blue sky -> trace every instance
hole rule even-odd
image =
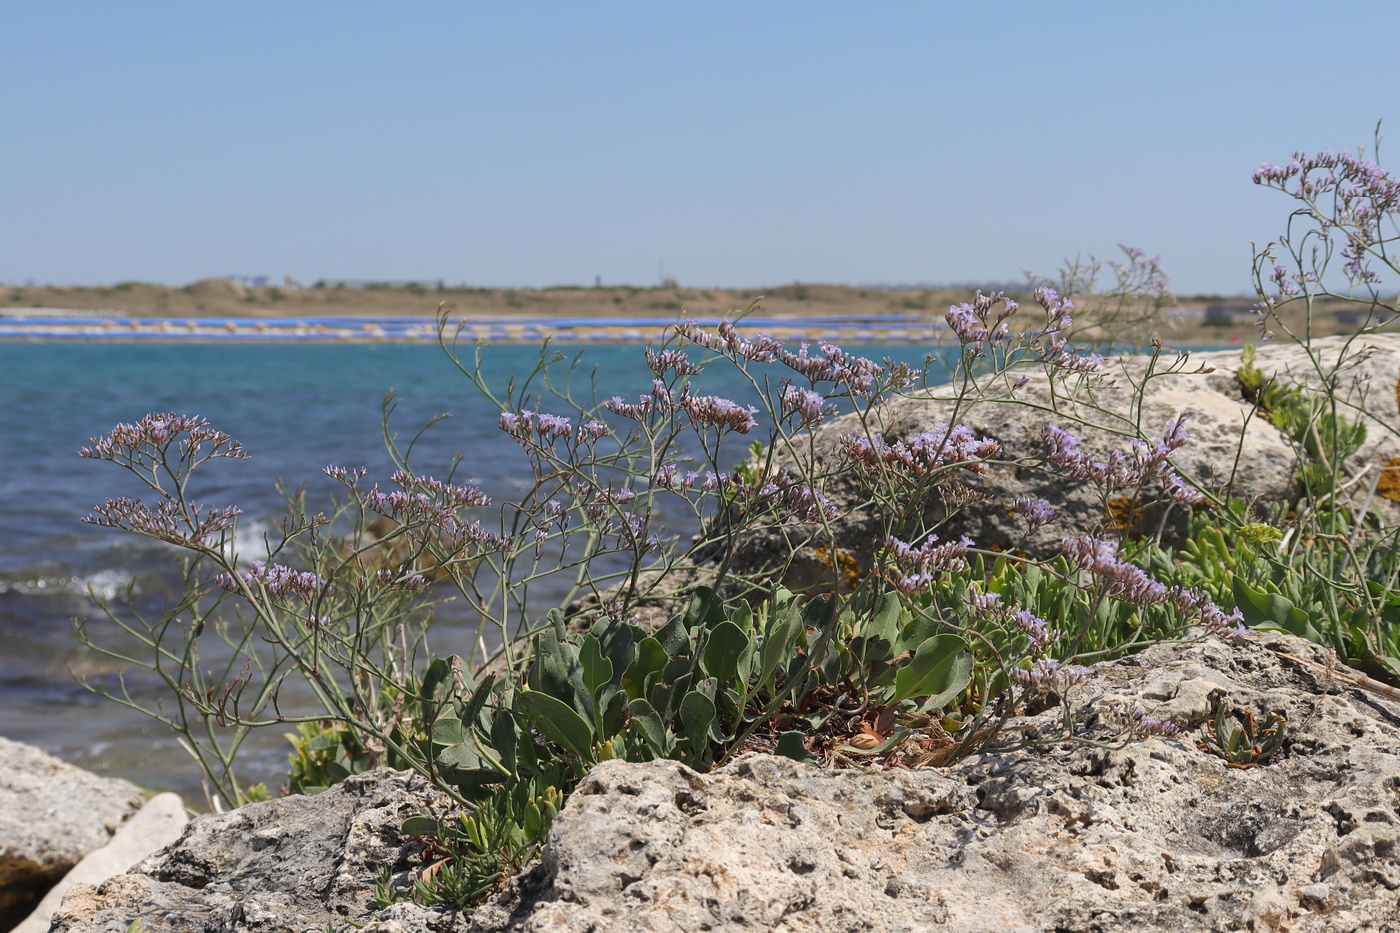
[[[225,273],[361,278],[419,278],[491,286],[658,282],[660,264],[684,285],[753,287],[791,282],[948,283],[1015,280],[1023,268],[1049,272],[1065,255],[1113,254],[1119,241],[1159,254],[1182,293],[1247,290],[1251,238],[1263,244],[1283,229],[1290,202],[1250,184],[1252,168],[1302,150],[1368,145],[1378,118],[1400,131],[1400,82],[1393,73],[1400,3],[1114,3],[530,2],[500,3],[0,2],[7,51],[0,58],[0,281],[91,285],[131,279],[178,284]]]

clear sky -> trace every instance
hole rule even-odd
[[[663,268],[684,285],[753,287],[793,282],[958,283],[1017,280],[1023,267],[1046,272],[1074,253],[1111,255],[1120,241],[1158,254],[1182,293],[1247,290],[1251,239],[1264,243],[1283,229],[1290,202],[1251,184],[1252,168],[1302,150],[1368,145],[1378,118],[1400,133],[1400,3],[1390,2],[875,2],[377,2],[92,2],[0,0],[5,52],[0,57],[0,281],[92,285],[130,279],[180,284],[219,274],[435,280],[476,285],[656,284]]]

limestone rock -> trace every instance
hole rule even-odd
[[[1400,930],[1400,705],[1334,682],[1324,695],[1312,669],[1278,657],[1269,647],[1320,660],[1322,652],[1290,636],[1270,634],[1237,648],[1216,641],[1153,648],[1133,658],[1099,666],[1071,702],[1133,702],[1193,725],[1221,702],[1234,709],[1284,713],[1300,730],[1283,757],[1259,768],[1233,769],[1186,738],[1157,738],[1115,748],[1060,744],[977,756],[946,769],[875,773],[824,771],[776,757],[749,756],[704,776],[674,762],[606,762],[594,769],[557,818],[541,863],[473,917],[476,931],[731,931],[765,929],[908,931],[1183,931],[1287,929],[1299,933]],[[1061,710],[1052,709],[1025,723],[1031,737],[1050,734]]]
[[[177,794],[167,792],[155,796],[124,824],[106,845],[90,853],[52,887],[30,914],[14,929],[12,933],[47,933],[53,914],[67,892],[75,884],[98,884],[115,875],[124,872],[139,861],[178,839],[188,820],[182,800]]]
[[[401,873],[417,867],[422,842],[398,832],[408,816],[445,815],[451,802],[418,775],[380,770],[352,777],[317,796],[290,796],[194,819],[176,844],[97,886],[76,884],[53,917],[52,933],[124,933],[134,919],[149,933],[176,931],[252,931],[279,933],[346,929],[376,920],[375,886],[384,871]],[[430,926],[451,923],[449,913],[403,903],[390,910],[398,933],[426,933]]]
[[[1134,657],[1099,665],[1064,701],[1087,712],[1076,744],[1055,740],[1063,709],[1057,705],[1010,724],[1028,746],[972,756],[947,768],[876,773],[823,770],[772,756],[748,756],[706,775],[674,762],[606,762],[591,771],[557,818],[541,860],[470,917],[405,902],[377,910],[372,889],[383,871],[402,878],[420,866],[419,845],[397,833],[406,816],[450,813],[449,803],[416,776],[380,771],[355,777],[317,797],[289,797],[194,821],[178,844],[99,886],[75,886],[55,918],[53,933],[123,933],[134,919],[149,931],[338,931],[361,925],[376,933],[495,933],[766,930],[849,931],[1193,931],[1286,929],[1296,933],[1400,932],[1400,703],[1357,688],[1344,668],[1327,680],[1322,649],[1288,635],[1263,632],[1236,646],[1212,640],[1153,647]],[[1284,714],[1295,731],[1281,756],[1262,767],[1239,770],[1197,747],[1195,735],[1111,743],[1106,712],[1115,704],[1137,704],[1192,731],[1216,709]]]
[[[105,845],[122,824],[144,804],[142,790],[127,781],[100,777],[51,756],[34,747],[0,737],[0,923],[9,928],[5,918],[18,919],[49,887],[89,853]]]
[[[1178,540],[1185,529],[1185,506],[1145,514],[1135,512],[1131,490],[1120,492],[1106,504],[1089,484],[1062,476],[1053,469],[1010,465],[1043,461],[1046,451],[1041,432],[1050,421],[1078,437],[1082,450],[1101,461],[1114,451],[1129,453],[1132,437],[1160,440],[1172,420],[1189,410],[1186,428],[1190,441],[1171,458],[1178,472],[1207,489],[1269,504],[1293,502],[1298,494],[1299,458],[1291,442],[1246,401],[1234,376],[1241,363],[1239,350],[1193,354],[1181,373],[1148,376],[1149,357],[1135,355],[1108,362],[1112,383],[1086,387],[1072,396],[1052,387],[1043,374],[1030,373],[1028,382],[959,401],[948,385],[921,396],[897,399],[877,410],[864,426],[854,414],[836,418],[819,428],[814,442],[820,469],[834,474],[826,492],[846,516],[833,523],[830,536],[814,525],[759,529],[742,544],[736,567],[761,574],[794,560],[785,582],[795,589],[830,589],[832,557],[851,578],[870,569],[885,532],[876,509],[863,505],[863,494],[852,476],[844,476],[839,439],[852,433],[882,433],[892,444],[953,421],[1001,444],[1000,461],[980,477],[959,471],[974,500],[953,510],[935,501],[922,514],[926,525],[936,524],[942,541],[967,536],[980,547],[1020,550],[1042,557],[1055,554],[1062,538],[1114,525]],[[1313,343],[1324,372],[1332,373],[1345,415],[1364,420],[1369,428],[1366,443],[1347,465],[1348,476],[1369,470],[1352,492],[1357,505],[1377,478],[1376,501],[1400,500],[1400,409],[1397,405],[1397,383],[1400,379],[1400,335],[1360,339],[1326,338]],[[1297,344],[1268,344],[1259,349],[1256,366],[1283,381],[1318,387],[1322,377]],[[1018,497],[1040,498],[1056,507],[1058,521],[1028,536],[1024,520],[1007,508]],[[1135,385],[1145,384],[1138,406]]]
[[[1351,476],[1368,470],[1358,488],[1365,490],[1377,479],[1376,495],[1383,501],[1400,502],[1400,420],[1400,335],[1385,334],[1360,337],[1328,337],[1313,341],[1313,359],[1298,344],[1287,342],[1266,345],[1258,354],[1255,366],[1283,383],[1299,384],[1317,391],[1326,379],[1335,385],[1340,413],[1352,420],[1360,420],[1368,426],[1366,441],[1346,465]],[[1239,353],[1227,351],[1199,355],[1200,361],[1237,370]]]

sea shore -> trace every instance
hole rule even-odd
[[[545,337],[564,342],[645,342],[658,340],[675,320],[693,318],[710,324],[746,313],[748,326],[785,340],[830,340],[837,343],[937,343],[948,333],[944,316],[951,305],[973,299],[975,289],[880,288],[795,284],[766,289],[696,289],[677,286],[517,289],[427,287],[413,283],[361,283],[355,287],[246,287],[226,279],[208,279],[180,289],[136,282],[97,287],[0,287],[0,340],[260,341],[379,342],[436,342],[438,312],[447,311],[465,341],[537,343]],[[1253,337],[1251,320],[1205,323],[1203,298],[1168,311],[1169,326],[1163,336],[1172,344],[1221,344]],[[1024,303],[1034,304],[1026,294],[1015,296]]]
[[[280,318],[245,317],[195,318],[127,317],[109,308],[83,312],[64,309],[34,308],[0,312],[0,340],[190,340],[364,342],[438,342],[440,334],[437,318],[421,316],[331,316]],[[445,336],[465,342],[538,343],[547,338],[559,342],[647,343],[662,340],[678,317],[453,317]],[[888,314],[875,317],[826,316],[804,318],[749,317],[748,325],[785,341],[830,341],[836,343],[893,343],[937,341],[946,324],[924,320],[913,314]],[[699,321],[712,327],[719,318],[703,317]]]

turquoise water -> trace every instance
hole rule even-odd
[[[0,342],[0,646],[0,735],[38,745],[87,767],[199,797],[197,771],[168,735],[139,715],[81,689],[68,669],[96,670],[71,639],[71,619],[85,617],[100,625],[88,588],[116,597],[133,584],[139,606],[157,609],[173,587],[174,552],[164,546],[80,523],[81,516],[107,497],[141,494],[137,483],[111,464],[77,458],[76,450],[120,421],[132,421],[153,410],[199,414],[244,443],[252,460],[216,462],[204,470],[193,498],[215,504],[236,504],[245,511],[240,533],[253,542],[281,513],[277,480],[305,484],[313,501],[330,495],[334,485],[319,472],[327,464],[367,468],[371,478],[386,479],[391,467],[381,438],[380,409],[390,389],[402,398],[391,425],[406,437],[438,413],[453,415],[430,430],[414,452],[418,472],[441,475],[457,454],[464,456],[462,473],[499,500],[525,489],[528,467],[519,449],[497,427],[498,413],[434,346],[402,344],[205,344]],[[637,395],[651,384],[637,345],[591,345],[584,352],[584,373],[596,367],[600,396]],[[486,373],[498,385],[528,372],[538,357],[537,347],[499,344],[486,351]],[[440,650],[460,650],[470,636],[470,621],[448,607],[433,644]],[[259,749],[250,778],[281,782],[283,747],[275,734]],[[743,399],[746,383],[734,372],[712,367],[699,380],[704,392]],[[860,354],[922,363],[928,347],[908,345],[858,347]],[[157,697],[157,687],[132,679],[133,691]]]

